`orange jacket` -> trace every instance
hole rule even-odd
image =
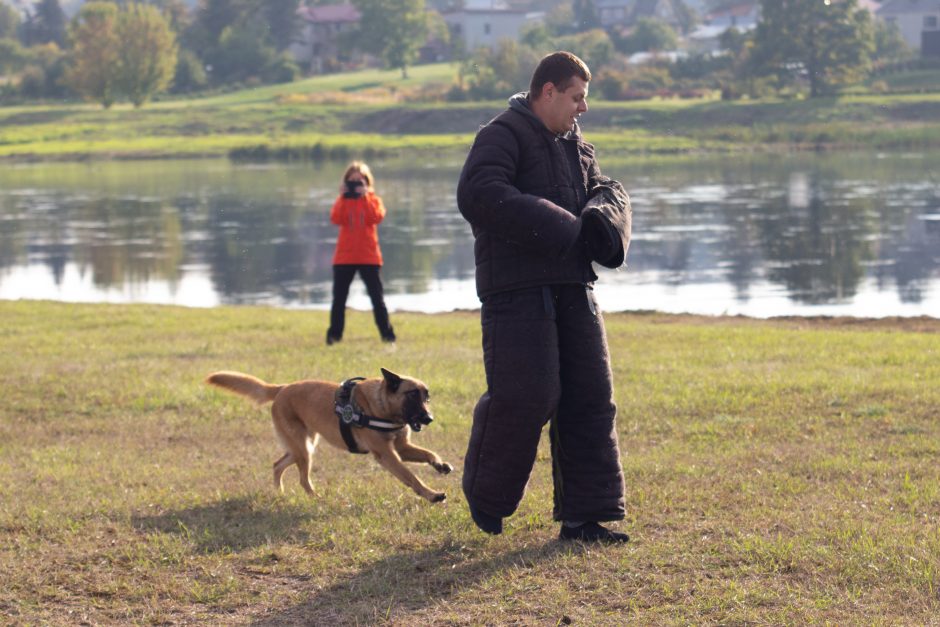
[[[383,261],[378,239],[377,225],[382,221],[386,214],[386,210],[380,197],[372,192],[367,192],[364,196],[357,198],[346,198],[340,195],[335,202],[331,211],[331,222],[339,226],[339,235],[333,261],[334,265],[348,264],[371,265],[382,265]]]

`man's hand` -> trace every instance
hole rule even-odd
[[[606,225],[603,218],[596,212],[588,211],[582,217],[581,238],[585,245],[592,260],[605,265],[619,253],[621,244],[612,229]]]

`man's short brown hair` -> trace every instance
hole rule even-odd
[[[576,75],[587,83],[591,80],[591,74],[586,64],[578,56],[566,51],[559,51],[547,55],[541,59],[533,74],[530,84],[529,95],[530,100],[540,97],[542,89],[546,83],[552,82],[557,89],[563,92],[567,90]]]

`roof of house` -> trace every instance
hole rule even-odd
[[[881,4],[881,7],[876,11],[880,15],[916,14],[933,13],[940,12],[940,0],[889,0]]]
[[[361,14],[352,4],[336,4],[332,5],[312,6],[303,6],[298,9],[297,14],[303,19],[312,23],[344,23],[357,22],[361,19]]]
[[[708,12],[708,18],[712,19],[719,17],[731,16],[736,17],[745,16],[750,14],[759,8],[759,1],[742,1],[725,3]]]
[[[468,11],[495,10],[502,11],[507,10],[511,7],[503,0],[464,0],[463,5],[463,10]]]
[[[677,6],[674,0],[636,0],[630,15],[630,19],[634,22],[640,18],[649,17],[659,17],[664,14],[661,12],[664,10],[666,16],[677,16]]]

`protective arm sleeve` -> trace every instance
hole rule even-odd
[[[584,239],[593,260],[608,268],[616,268],[622,265],[625,261],[632,233],[632,210],[629,197],[620,183],[601,174],[596,160],[591,163],[589,174],[589,199],[582,211],[582,219],[584,223]]]

